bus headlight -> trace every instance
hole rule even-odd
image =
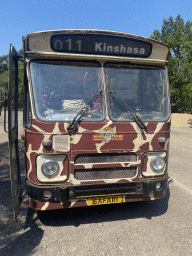
[[[42,163],[41,170],[44,175],[45,176],[49,178],[55,177],[59,172],[59,165],[55,160],[49,159],[50,160],[46,160],[43,164]]]
[[[163,157],[160,156],[156,156],[152,158],[150,164],[152,169],[156,171],[160,171],[164,169],[163,168],[165,167],[165,162],[163,158]]]

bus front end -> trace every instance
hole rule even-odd
[[[26,186],[30,201],[30,206],[36,210],[45,210],[119,203],[137,201],[153,200],[161,198],[165,195],[168,183],[168,177],[167,173],[170,131],[170,107],[168,87],[167,64],[157,58],[159,44],[156,42],[150,43],[146,40],[137,39],[134,47],[134,39],[126,41],[126,36],[121,37],[106,31],[106,39],[102,32],[93,31],[91,41],[95,40],[94,49],[96,54],[90,49],[84,51],[88,37],[81,33],[74,37],[74,33],[68,31],[59,33],[49,32],[50,40],[50,53],[37,52],[32,54],[29,50],[38,40],[30,36],[25,42],[28,49],[26,56],[26,88],[25,133],[27,177]],[[158,54],[162,55],[168,47],[160,44],[163,50]],[[151,59],[146,59],[151,55]]]

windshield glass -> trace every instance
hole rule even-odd
[[[106,83],[108,85],[109,103],[109,115],[112,120],[125,121],[133,121],[133,117],[131,116],[130,111],[128,111],[117,104],[112,96],[112,91],[116,93],[133,111],[142,121],[164,121],[168,119],[170,114],[169,106],[168,101],[168,84],[167,80],[166,69],[161,67],[141,66],[132,65],[116,63],[108,63],[105,65]]]
[[[95,93],[97,90],[102,89],[101,76],[101,66],[95,62],[83,62],[61,61],[32,61],[30,64],[34,102],[36,114],[39,119],[45,121],[69,121],[73,119],[82,108],[86,106],[86,104]],[[103,94],[100,94],[95,100],[92,105],[88,107],[88,110],[81,120],[89,121],[104,120],[104,109]]]

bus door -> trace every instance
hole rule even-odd
[[[20,167],[19,163],[18,140],[18,61],[19,57],[17,52],[14,47],[10,44],[9,53],[9,77],[8,100],[8,132],[9,148],[10,168],[11,188],[12,192],[13,204],[14,218],[16,219],[19,212],[20,204],[21,204],[22,192],[21,186]]]

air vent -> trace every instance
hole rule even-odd
[[[75,187],[75,196],[76,198],[85,197],[89,197],[107,195],[128,194],[137,192],[136,191],[136,184],[134,183],[114,183],[116,184],[92,185],[87,185]]]
[[[87,169],[75,170],[75,176],[74,174],[75,179],[80,180],[94,180],[115,179],[130,178],[134,177],[136,175],[137,169],[136,167],[129,167],[125,168],[121,167],[123,168],[113,168],[95,169]]]
[[[136,162],[137,160],[137,155],[134,153],[102,153],[100,154],[85,154],[77,155],[75,159],[75,164],[82,164],[97,163],[101,163],[118,162]]]

